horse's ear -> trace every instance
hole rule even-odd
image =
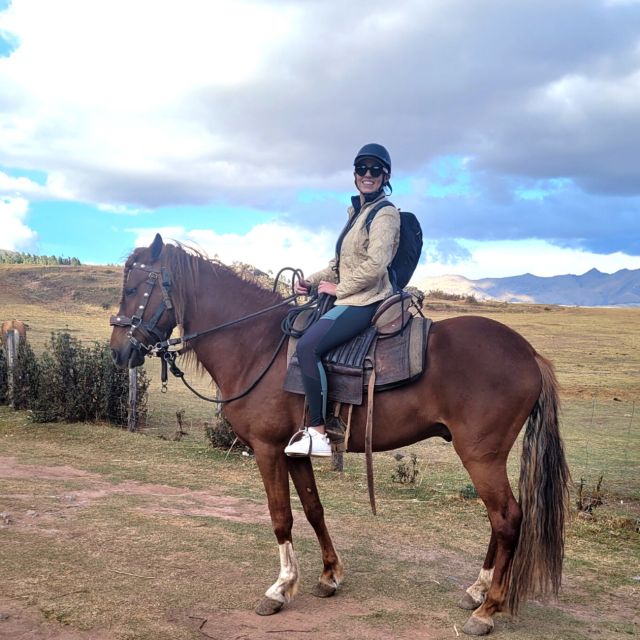
[[[163,241],[161,235],[157,233],[150,247],[152,260],[154,261],[158,259],[162,251],[163,247]]]

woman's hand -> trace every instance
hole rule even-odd
[[[318,293],[320,294],[324,293],[336,297],[336,293],[337,285],[334,283],[326,281],[320,281],[318,288]]]
[[[304,280],[296,279],[294,285],[294,293],[301,295],[308,295],[309,293],[310,283]]]

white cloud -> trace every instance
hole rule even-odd
[[[529,273],[544,277],[562,274],[582,274],[594,268],[606,273],[613,273],[623,268],[640,269],[640,256],[632,256],[620,252],[604,255],[555,246],[540,240],[506,242],[500,241],[482,243],[459,240],[459,244],[470,251],[471,258],[458,262],[454,265],[433,262],[419,265],[414,277],[416,281],[428,276],[436,276],[452,274],[461,275],[470,279],[505,277]]]
[[[37,238],[37,234],[24,223],[28,212],[29,203],[26,199],[19,197],[0,197],[0,248],[8,250],[17,250],[19,251],[31,249],[34,243]]]
[[[153,206],[183,202],[210,202],[223,193],[238,202],[274,196],[273,190],[336,185],[337,171],[348,167],[351,153],[362,143],[379,135],[391,148],[401,170],[415,172],[436,156],[453,153],[474,156],[478,165],[499,172],[538,177],[578,177],[589,187],[637,189],[638,175],[626,158],[637,150],[637,30],[640,14],[629,2],[538,0],[468,2],[464,0],[397,0],[391,9],[385,0],[370,0],[365,8],[338,0],[215,0],[135,0],[19,0],[0,13],[0,29],[16,35],[21,45],[8,57],[0,59],[0,166],[27,166],[64,174],[65,194],[90,202]],[[551,124],[546,107],[562,106],[568,97],[572,106]],[[576,152],[585,136],[591,141],[590,154]],[[375,68],[371,63],[371,50],[360,43],[375,42]],[[583,114],[583,129],[570,115]],[[619,99],[631,103],[620,110]]]
[[[143,212],[147,212],[149,210],[132,208],[125,205],[121,205],[103,204],[105,203],[97,205],[98,210],[103,211],[109,213],[113,213],[117,215],[132,216],[136,216]]]
[[[26,177],[14,177],[0,171],[0,196],[4,195],[9,196],[18,197],[16,196],[27,195],[31,196],[41,194],[43,190],[42,186]]]
[[[476,3],[463,0],[370,0],[365,7],[340,0],[62,0],[18,0],[0,13],[0,31],[15,35],[20,46],[0,63],[0,166],[31,169],[47,175],[46,186],[0,174],[0,195],[73,200],[99,204],[102,210],[127,215],[165,205],[202,204],[246,205],[285,213],[301,227],[315,224],[297,197],[300,189],[341,191],[351,184],[350,161],[360,144],[375,139],[388,145],[394,158],[394,177],[413,179],[414,195],[429,194],[428,163],[443,156],[471,158],[463,169],[482,179],[475,207],[465,208],[453,197],[451,208],[424,230],[438,238],[555,238],[538,220],[561,220],[563,242],[605,250],[620,249],[636,252],[626,230],[640,205],[617,196],[639,193],[640,177],[637,150],[640,146],[640,64],[638,3],[630,0],[485,0]],[[512,187],[562,177],[584,189],[580,210],[570,208],[574,193],[550,216],[522,216],[508,200]],[[232,237],[225,238],[238,256],[243,250]],[[583,230],[586,217],[595,218],[588,236]],[[534,252],[524,270],[530,271],[539,258]],[[592,241],[616,230],[609,243]],[[510,256],[495,267],[501,269],[519,257]],[[423,208],[407,206],[427,217],[430,204]],[[460,195],[461,185],[452,183],[450,192]],[[297,236],[299,247],[314,245]],[[607,194],[596,203],[592,193]],[[450,217],[456,228],[440,222]]]
[[[59,170],[65,173],[65,195],[88,199],[96,175],[133,172],[134,176],[153,175],[162,182],[164,173],[181,173],[181,179],[189,182],[188,172],[197,173],[199,165],[209,169],[220,148],[225,146],[224,134],[208,127],[205,113],[194,113],[192,95],[204,87],[224,89],[244,84],[261,74],[269,74],[269,51],[282,43],[293,26],[296,10],[248,0],[185,0],[178,4],[164,0],[110,0],[106,2],[71,0],[45,4],[38,0],[21,0],[0,13],[0,29],[16,34],[21,44],[9,58],[0,58],[0,83],[11,108],[0,110],[0,131],[6,159],[0,150],[0,161],[11,166],[38,166],[46,171]],[[94,179],[86,186],[83,174],[94,175]],[[185,161],[190,165],[189,171],[183,171]]]
[[[335,244],[334,233],[327,231],[311,232],[302,228],[275,222],[271,222],[257,225],[244,235],[232,233],[218,234],[210,230],[188,230],[183,227],[167,227],[151,231],[146,229],[128,229],[136,235],[135,246],[146,246],[151,243],[157,230],[166,241],[176,240],[201,250],[211,257],[216,256],[227,264],[238,261],[250,264],[264,271],[271,271],[275,273],[285,266],[302,269],[308,275],[327,266],[328,261],[333,255]]]

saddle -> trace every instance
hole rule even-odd
[[[362,405],[364,392],[372,385],[374,391],[388,390],[412,382],[421,376],[426,366],[426,343],[431,321],[416,313],[410,294],[402,292],[383,301],[373,317],[371,324],[365,331],[325,354],[323,360],[328,382],[328,399],[335,402],[353,405]],[[302,375],[295,350],[297,339],[290,337],[288,349],[288,367],[284,385],[286,391],[304,395]],[[308,311],[300,314],[294,324],[294,328],[306,326]]]
[[[323,356],[328,385],[328,399],[335,403],[333,414],[327,417],[326,430],[335,451],[347,451],[348,447],[353,406],[362,404],[365,391],[367,396],[367,405],[365,435],[365,454],[367,482],[372,512],[376,514],[373,474],[372,444],[374,392],[395,388],[417,380],[425,370],[428,334],[432,321],[422,316],[420,309],[413,304],[410,294],[402,292],[383,301],[372,319],[371,326],[348,342],[337,347]],[[284,385],[284,390],[304,395],[301,370],[295,352],[297,340],[290,336],[288,351],[288,367]],[[293,324],[294,329],[301,330],[308,327],[308,316],[315,311],[311,309],[299,314]],[[341,419],[342,404],[348,405],[346,422]]]

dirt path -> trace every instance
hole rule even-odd
[[[150,498],[148,505],[140,509],[152,513],[214,517],[237,522],[269,524],[270,520],[266,505],[244,499],[228,496],[213,488],[207,491],[195,491],[163,485],[130,481],[114,484],[104,480],[103,476],[76,469],[68,466],[48,466],[19,464],[14,457],[0,457],[0,479],[61,481],[72,480],[82,480],[87,488],[65,492],[58,496],[52,496],[67,506],[78,507],[88,506],[94,501],[118,494],[133,495]],[[28,517],[23,514],[17,514],[11,518],[17,526],[27,526]]]
[[[12,493],[1,498],[10,497],[25,507],[0,513],[0,533],[9,526],[13,531],[64,538],[63,521],[96,502],[115,495],[137,496],[144,499],[143,505],[131,508],[146,514],[214,517],[234,522],[269,525],[270,519],[266,506],[250,500],[229,496],[214,487],[207,492],[190,490],[165,485],[130,481],[115,484],[108,481],[103,476],[67,466],[51,466],[22,464],[12,457],[0,457],[0,480],[48,481],[54,492],[47,495],[47,507],[38,511],[26,508],[33,500],[29,493]],[[370,607],[347,597],[342,597],[320,601],[308,594],[302,593],[278,615],[266,618],[255,615],[251,609],[210,610],[206,608],[167,611],[167,622],[183,629],[194,638],[270,640],[279,639],[297,640],[321,637],[325,640],[381,640],[393,637],[399,640],[428,640],[455,636],[453,629],[447,633],[421,625],[407,634],[390,628],[387,623],[369,623],[366,619],[371,613]],[[0,640],[115,640],[123,636],[104,630],[80,631],[47,618],[38,608],[13,599],[0,597]],[[403,602],[390,598],[380,598],[375,606],[402,615]],[[76,489],[56,491],[55,486],[70,481],[82,486]]]
[[[105,556],[123,565],[96,565],[96,571],[105,571],[97,583],[89,581],[82,566],[70,583],[42,586],[44,578],[30,567],[15,575],[24,578],[22,591],[13,591],[11,583],[0,585],[0,640],[163,640],[211,638],[215,640],[299,640],[319,637],[323,640],[433,640],[462,637],[461,629],[467,614],[456,609],[454,602],[477,567],[470,567],[470,557],[430,544],[415,546],[407,541],[372,538],[367,545],[374,568],[361,563],[348,569],[349,578],[337,597],[320,601],[307,593],[314,579],[307,571],[300,595],[277,616],[263,618],[254,614],[246,592],[259,597],[254,581],[260,572],[255,555],[233,562],[251,540],[253,531],[270,529],[270,519],[265,503],[226,494],[224,488],[214,486],[204,491],[136,481],[112,482],[105,476],[72,467],[23,464],[13,457],[0,456],[0,481],[4,481],[5,493],[0,493],[0,555],[18,545],[31,545],[34,541],[66,548],[100,532],[102,542],[91,540],[84,548],[86,553],[101,553],[101,544],[110,545]],[[117,548],[118,534],[104,528],[100,509],[93,515],[88,508],[102,505],[112,496],[134,499],[114,503],[116,507],[152,520],[156,539],[148,541],[149,530],[134,530],[133,535],[157,552],[146,549],[138,565],[128,566]],[[625,587],[612,594],[608,602],[607,638],[620,638],[637,624],[633,587]],[[216,524],[204,543],[224,534],[232,541],[231,552],[208,556],[193,532],[205,518],[252,527],[241,534]],[[586,603],[549,607],[546,612],[561,611],[586,625],[584,637],[602,637],[602,605],[595,611]],[[425,592],[413,606],[399,595],[403,589],[383,588],[381,579],[401,566],[405,590],[432,589],[430,598]],[[139,588],[159,597],[144,600],[154,611],[145,611],[145,623],[157,616],[158,625],[145,631],[127,629],[127,615],[135,616],[145,604],[135,601]],[[519,622],[505,616],[497,616],[495,634],[527,638],[518,634],[535,624],[536,617],[527,620],[525,615]],[[182,549],[172,554],[165,548],[168,522],[185,526],[183,536],[197,551]],[[185,592],[181,606],[173,606],[176,590],[188,589],[189,582],[212,585],[204,597]],[[296,527],[297,539],[313,540],[313,531],[305,524]],[[351,536],[343,532],[335,537],[339,547],[348,552]],[[110,581],[110,599],[100,605],[102,579]],[[94,607],[97,613],[81,616],[82,626],[64,619]],[[277,561],[274,554],[273,565],[260,590],[277,576]],[[372,579],[377,588],[367,600],[360,591]],[[13,546],[3,546],[2,533],[11,531]],[[572,591],[580,586],[569,576],[564,585]],[[612,620],[629,621],[630,625],[618,630]],[[229,596],[230,585],[246,587]],[[118,596],[128,608],[126,612],[119,611]],[[219,582],[213,581],[217,570],[225,572]],[[33,489],[33,482],[41,483],[43,491]],[[305,521],[302,513],[297,512],[296,522]],[[57,564],[48,564],[55,577]]]

